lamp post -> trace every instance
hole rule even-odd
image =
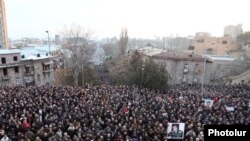
[[[145,63],[143,61],[142,68],[142,82],[143,84],[143,79],[145,67]]]
[[[50,53],[51,55],[50,48],[50,35],[48,30],[44,31],[48,34],[48,41],[49,51],[48,55],[49,59],[49,64],[50,62],[49,69],[50,71],[54,69],[51,67],[52,62],[51,64],[51,58]],[[50,84],[51,82],[51,77],[49,78],[50,80]],[[51,70],[51,68],[52,68],[52,69]],[[50,73],[50,72],[49,71],[49,73]]]
[[[205,59],[204,64],[203,78],[202,83],[202,96],[204,92],[204,84],[205,78],[205,74],[206,60],[206,54],[204,54]]]

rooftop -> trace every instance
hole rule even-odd
[[[15,54],[20,53],[20,51],[12,50],[4,49],[0,49],[0,54]]]
[[[233,61],[236,59],[230,56],[226,56],[212,55],[206,55],[206,58],[211,60],[214,61]]]
[[[0,54],[9,54],[20,53],[21,56],[23,56],[25,57],[20,59],[22,60],[36,60],[49,58],[49,49],[51,52],[61,49],[61,47],[57,45],[51,45],[50,50],[48,45],[43,46],[39,46],[37,45],[35,46],[30,46],[18,49],[4,49],[0,50]],[[39,57],[38,58],[38,53],[41,56]]]
[[[163,52],[159,54],[154,55],[153,58],[160,59],[165,59],[180,60],[190,60],[203,61],[205,60],[202,56],[196,55],[186,52],[179,52],[169,51],[167,52]]]

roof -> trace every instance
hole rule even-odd
[[[0,54],[15,54],[20,53],[20,51],[12,50],[4,49],[0,49]]]
[[[24,58],[21,58],[21,60],[36,60],[49,58],[48,54],[44,52],[42,52],[36,49],[31,47],[26,47],[28,48],[14,49],[14,50],[18,51],[22,54],[19,55],[23,56],[24,54]],[[37,57],[38,54],[40,54],[40,57]]]
[[[147,56],[153,56],[159,54],[163,52],[165,52],[167,51],[162,49],[151,47],[147,46],[149,47],[146,47],[138,49],[136,50],[142,53]]]
[[[153,56],[152,57],[156,59],[162,59],[177,60],[182,60],[193,61],[191,60],[200,61],[205,61],[205,59],[201,56],[196,55],[188,53],[189,52],[179,52],[170,51],[166,52],[163,52],[159,54],[157,54]]]
[[[0,54],[12,54],[17,53],[21,55],[22,57],[24,54],[24,58],[21,58],[21,60],[36,60],[50,58],[49,53],[48,55],[49,51],[53,52],[57,50],[61,49],[61,46],[55,45],[51,45],[50,47],[47,45],[43,46],[39,45],[37,45],[32,47],[28,47],[17,49],[2,49],[0,50]],[[38,54],[40,54],[40,57],[37,57]]]
[[[226,56],[212,55],[206,55],[206,58],[211,60],[214,61],[233,61],[236,59],[232,57],[227,55]]]

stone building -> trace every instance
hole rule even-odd
[[[41,85],[53,83],[54,77],[54,69],[53,65],[54,59],[57,56],[50,56],[48,52],[39,50],[36,48],[23,48],[21,49],[14,49],[8,50],[6,49],[0,50],[0,56],[1,60],[0,65],[0,85],[3,86],[11,86],[20,85],[24,86],[35,85]],[[52,52],[57,52],[53,50],[52,50]]]
[[[0,59],[1,57],[0,66],[0,86],[11,85],[17,85],[21,84],[22,72],[21,74],[20,67],[20,52],[13,51],[7,50],[0,50]]]
[[[237,45],[232,38],[228,37],[213,37],[206,33],[197,33],[195,37],[195,41],[194,46],[192,49],[195,54],[200,55],[204,54],[219,55],[228,55],[230,50],[233,50],[237,48],[238,47]]]
[[[168,72],[171,78],[170,83],[171,84],[179,84],[184,83],[189,84],[202,83],[204,76],[204,67],[205,59],[200,56],[195,55],[186,53],[165,52],[161,52],[163,53],[152,55],[153,56],[149,56],[157,62],[157,63],[165,65]]]

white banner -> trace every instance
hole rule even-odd
[[[234,111],[234,107],[225,106],[226,110],[229,112],[230,112]]]
[[[204,105],[205,106],[211,108],[212,108],[213,104],[213,100],[211,99],[203,99]]]

